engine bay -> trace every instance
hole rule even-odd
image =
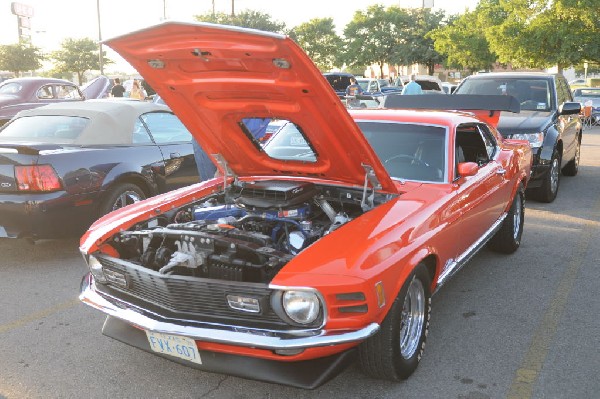
[[[235,182],[223,191],[160,216],[114,236],[111,244],[118,252],[121,258],[165,275],[178,275],[244,282],[269,282],[281,268],[298,254],[317,241],[364,213],[366,190],[333,186],[318,185],[303,181],[271,181]],[[390,196],[371,192],[369,209],[389,200]]]

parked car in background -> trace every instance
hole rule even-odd
[[[431,296],[487,242],[498,252],[513,253],[520,245],[524,219],[524,191],[530,174],[531,150],[526,141],[505,139],[487,121],[491,110],[519,110],[513,98],[499,96],[498,103],[476,99],[476,109],[470,113],[387,109],[346,111],[305,52],[291,38],[274,33],[209,24],[168,22],[105,42],[139,70],[211,154],[219,154],[220,177],[120,209],[95,222],[79,243],[90,271],[82,280],[80,300],[107,315],[102,334],[144,350],[199,369],[309,388],[323,384],[357,357],[364,372],[373,377],[396,381],[410,377],[420,362],[430,324]],[[244,120],[265,117],[289,121],[264,147],[249,133]],[[195,52],[180,49],[203,49],[203,68],[185,68],[198,62]],[[436,99],[449,100],[453,96],[422,96],[433,109]],[[102,366],[120,369],[124,358]]]
[[[97,218],[113,210],[151,196],[198,182],[199,178],[193,155],[192,136],[173,113],[165,106],[136,101],[91,100],[54,104],[21,112],[0,130],[0,237],[37,239],[80,235]]]
[[[579,116],[581,105],[573,99],[568,83],[562,75],[537,72],[512,72],[508,73],[489,73],[470,76],[464,79],[455,91],[454,95],[471,94],[490,95],[497,94],[514,96],[520,103],[522,111],[518,114],[502,113],[497,127],[504,137],[529,140],[534,153],[534,158],[531,180],[529,184],[530,192],[535,198],[543,202],[553,202],[558,192],[561,172],[567,176],[575,176],[578,171],[582,130],[582,126]]]
[[[433,76],[425,75],[416,75],[415,81],[420,85],[425,95],[426,94],[440,94],[444,93],[441,80]],[[410,76],[400,76],[395,79],[393,83],[394,86],[402,88],[410,82]]]
[[[6,80],[0,83],[0,126],[6,123],[20,111],[34,108],[53,103],[66,102],[83,101],[85,97],[83,92],[79,90],[78,86],[71,82],[66,80],[49,78],[34,77],[30,78],[16,78]]]
[[[360,85],[364,92],[363,95],[380,96],[389,93],[396,92],[400,92],[402,89],[396,86],[391,85],[388,79],[366,78],[357,78],[357,83]]]
[[[447,82],[442,82],[442,88],[445,94],[453,94],[457,86],[458,85],[453,83]]]
[[[330,73],[323,73],[323,75],[340,98],[344,97],[346,92],[346,88],[350,85],[350,78],[354,77],[354,75],[350,73],[340,72],[332,72]]]
[[[582,106],[587,103],[591,103],[594,112],[600,113],[600,88],[590,88],[584,87],[586,88],[578,88],[573,90],[573,99],[578,102],[582,104]]]

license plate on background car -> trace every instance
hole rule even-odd
[[[151,348],[154,352],[171,355],[176,357],[200,364],[202,363],[197,347],[194,340],[190,338],[181,336],[160,333],[148,331],[145,331]]]

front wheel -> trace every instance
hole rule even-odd
[[[560,182],[560,176],[561,172],[560,167],[561,162],[560,155],[557,149],[555,149],[552,155],[550,162],[550,168],[547,173],[541,186],[537,190],[536,197],[539,201],[548,203],[553,202],[557,195]]]
[[[495,251],[508,254],[515,252],[519,248],[523,231],[524,215],[524,210],[525,197],[523,188],[520,186],[516,193],[508,213],[500,228],[492,238],[489,243],[490,248]]]
[[[431,303],[430,278],[426,268],[423,264],[419,264],[411,274],[404,284],[382,324],[380,331],[359,346],[359,356],[361,368],[365,374],[375,378],[397,381],[408,378],[416,369],[421,358],[424,348],[429,326]]]

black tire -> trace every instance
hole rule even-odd
[[[579,136],[577,140],[576,153],[574,158],[562,169],[562,173],[566,176],[576,176],[578,172],[580,157],[581,142],[580,137],[582,136]]]
[[[139,201],[146,198],[145,194],[141,188],[134,184],[128,183],[121,183],[123,184],[118,184],[108,192],[100,208],[100,215],[104,215],[115,210]]]
[[[429,327],[431,304],[430,278],[426,268],[423,264],[419,264],[411,274],[403,286],[383,322],[380,331],[359,346],[359,358],[361,367],[364,373],[374,378],[396,381],[408,378],[416,369],[422,356]],[[407,318],[407,310],[412,310],[414,317]]]
[[[561,169],[560,171],[561,158],[557,149],[555,149],[552,155],[550,163],[550,168],[547,173],[541,186],[536,190],[535,195],[536,199],[542,202],[549,203],[553,202],[557,195],[560,183]]]
[[[507,254],[513,253],[519,248],[521,240],[523,229],[525,206],[525,195],[522,186],[520,186],[516,193],[508,213],[500,228],[492,238],[489,243],[489,247],[494,251]]]

